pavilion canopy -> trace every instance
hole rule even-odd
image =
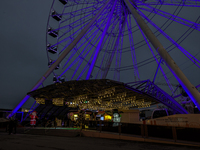
[[[156,99],[146,94],[123,83],[107,79],[97,79],[93,80],[79,80],[69,81],[61,83],[56,83],[27,93],[38,101],[42,99],[46,101],[52,100],[55,104],[59,104],[55,102],[62,101],[60,102],[67,105],[70,107],[80,107],[84,109],[88,108],[95,109],[113,109],[117,108],[124,109],[134,108],[149,107],[150,105],[158,103]]]

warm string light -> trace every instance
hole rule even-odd
[[[88,95],[81,95],[74,97],[74,101],[79,101],[88,99]]]
[[[118,93],[118,99],[116,100],[104,101],[101,99],[93,99],[87,100],[82,98],[82,101],[80,98],[79,102],[77,97],[73,102],[69,102],[69,107],[75,107],[79,106],[80,109],[86,109],[95,110],[99,109],[103,110],[108,109],[113,109],[117,108],[124,109],[129,109],[130,107],[134,107],[141,108],[150,107],[151,103],[152,102],[144,102],[144,99],[136,100],[136,96],[131,97],[127,98],[123,97],[126,96],[126,93],[121,93],[119,97],[119,95]],[[87,98],[89,97],[84,97]],[[120,97],[120,100],[119,98]]]
[[[138,108],[143,108],[150,107],[151,103],[152,102],[142,102],[144,103],[138,104]]]
[[[102,91],[98,92],[98,99],[107,98],[105,97],[110,97],[114,96],[115,91],[115,87],[111,87],[113,88],[106,89]]]
[[[132,107],[142,108],[146,107],[150,107],[151,103],[152,102],[144,102],[144,99],[142,99],[136,100],[136,96],[129,97],[127,93],[127,92],[120,93],[116,95],[114,92],[115,92],[115,87],[111,87],[113,88],[106,89],[102,91],[98,92],[98,98],[94,99],[89,99],[89,96],[85,94],[86,95],[81,95],[74,97],[74,99],[70,102],[65,103],[68,104],[69,107],[74,107],[74,108],[78,107],[81,109],[91,109],[95,110],[102,109],[100,110],[111,109],[119,108],[122,109],[128,109]],[[58,106],[59,103],[57,102],[61,99],[56,99],[58,100],[55,102]],[[104,100],[102,99],[104,98],[110,98],[110,99],[111,100],[107,101],[109,99]]]
[[[52,101],[53,104],[59,106],[63,106],[64,100],[64,98],[53,98]]]
[[[45,99],[43,98],[36,98],[36,103],[41,104],[45,104]]]

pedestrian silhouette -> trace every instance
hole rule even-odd
[[[17,124],[18,126],[18,120],[16,119],[12,122],[14,122],[14,134],[16,134]]]
[[[14,122],[14,120],[12,119],[10,119],[9,124],[9,135],[13,132]]]

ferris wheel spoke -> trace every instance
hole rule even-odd
[[[115,65],[114,74],[113,78],[118,81],[120,81],[120,73],[121,63],[122,53],[123,39],[123,32],[121,35],[121,40],[120,38],[121,42],[120,41],[118,45],[116,45],[116,60]],[[124,25],[123,23],[124,27],[123,26],[122,31],[125,29],[125,25],[126,21],[124,21]]]
[[[187,94],[191,96],[192,101],[196,104],[199,109],[200,109],[200,104],[199,106],[200,101],[200,97],[199,93],[196,89],[192,88],[194,87],[188,79],[179,68],[171,57],[167,52],[160,42],[155,36],[152,32],[150,28],[147,26],[145,22],[140,15],[141,15],[147,20],[151,22],[152,21],[147,18],[144,17],[146,16],[141,14],[143,14],[138,8],[139,14],[138,13],[134,7],[132,6],[128,0],[124,0],[127,6],[138,23],[142,30],[150,41],[154,47],[158,52],[165,62],[173,74],[187,93]]]
[[[74,17],[74,18],[81,17],[80,20],[85,18],[89,17],[90,14],[92,16],[94,12],[93,10],[90,11],[78,14],[71,14],[70,16],[68,15],[67,14],[68,18],[64,18],[66,19],[60,23],[61,25],[65,23],[67,22],[65,21],[68,21]],[[87,13],[87,16],[83,18],[82,19],[83,15],[82,17],[83,13],[85,16]],[[96,10],[97,11],[100,9]]]
[[[200,61],[193,56],[182,47],[175,41],[164,32],[154,23],[150,20],[140,11],[139,12],[143,17],[147,19],[147,22],[148,20],[150,24],[155,27],[158,31],[162,33],[162,35],[164,35],[172,44],[176,45],[176,47],[180,49],[182,53],[186,55],[196,66],[200,68],[200,66],[195,62],[199,62],[200,64]]]
[[[103,5],[99,6],[98,7],[99,3],[98,4],[90,6],[91,7],[87,7],[79,10],[73,11],[71,11],[67,13],[63,13],[60,15],[64,16],[68,16],[68,18],[67,18],[60,22],[62,23],[60,24],[64,23],[70,19],[74,17],[76,17],[81,16],[81,18],[83,14],[88,14],[86,13],[95,14],[97,10],[98,11]],[[91,8],[93,9],[90,9]]]
[[[68,37],[61,40],[59,39],[57,39],[61,41],[59,41],[55,44],[52,46],[56,46],[63,43],[63,42],[67,42],[68,40],[68,43],[64,45],[69,45],[74,38],[73,37],[79,33],[86,25],[87,27],[87,24],[85,24],[80,28],[75,31],[77,32],[75,32]],[[59,53],[63,53],[62,52],[64,49],[59,52]],[[66,31],[62,36],[65,36],[63,35],[67,33]],[[61,36],[59,37],[60,39],[61,37]],[[68,32],[70,31],[69,29]],[[90,21],[90,20],[89,19],[89,21]],[[78,26],[77,25],[77,27],[78,27]]]
[[[144,40],[138,43],[135,43],[135,47],[137,45],[137,47],[135,49],[139,48],[140,46],[144,46],[146,44]],[[137,27],[135,24],[133,27],[130,28],[135,29],[135,30],[132,31],[132,34],[133,34],[138,31],[138,29],[135,29]],[[125,51],[125,49],[131,49],[128,47],[123,48],[123,52],[121,53],[128,52],[129,50],[128,51]],[[129,34],[127,31],[124,31],[124,34],[123,35],[125,36]],[[121,9],[122,11],[123,7],[125,7],[124,5]],[[151,17],[151,20],[155,15],[153,15],[153,17]],[[156,31],[154,34],[159,31]],[[164,23],[163,25],[167,23]],[[122,5],[120,4],[121,7]],[[148,15],[149,16],[150,14]],[[140,45],[139,45],[140,44]],[[131,51],[131,50],[130,51]]]
[[[71,55],[67,60],[67,61],[63,67],[64,68],[69,62],[74,55],[77,54],[78,49],[80,49],[82,45],[80,47],[76,48],[73,49],[73,53]],[[92,36],[93,36],[92,40],[93,39],[99,30],[98,29],[94,32],[93,33],[89,38]],[[77,57],[75,61],[77,61],[79,58],[80,57],[84,57],[82,56],[85,50],[86,49],[84,49],[79,56],[78,59]],[[94,26],[91,27],[93,28],[90,28],[89,32],[87,33],[89,33],[93,30]],[[85,42],[90,39],[87,38],[86,37],[84,42]],[[68,68],[63,72],[65,73],[69,68]],[[62,49],[64,49],[69,45],[67,45]],[[82,41],[84,39],[83,37]],[[85,37],[87,34],[84,36]]]
[[[99,10],[99,9],[103,8],[101,7],[103,6],[99,7],[93,11],[90,11],[88,15],[87,13],[87,15],[83,17],[80,15],[76,16],[72,15],[72,17],[70,14],[69,18],[66,19],[61,22],[61,24],[64,23],[74,17],[77,18],[81,18],[65,26],[57,28],[59,29],[57,30],[61,30],[61,29],[69,27],[71,30],[73,28],[75,23],[80,22],[82,23],[78,25],[80,25],[84,23],[86,23],[86,21],[88,21],[92,19],[93,15],[97,13]],[[59,37],[59,38],[63,37],[65,34],[69,32],[69,30],[65,31],[62,36],[61,34]],[[84,19],[87,18],[87,19],[85,22]],[[71,14],[73,14],[72,12]],[[82,20],[84,21],[81,21]]]
[[[104,35],[106,36],[106,40],[105,38],[103,45],[105,45],[105,44],[107,45],[106,48],[105,50],[101,50],[101,52],[104,52],[103,60],[102,58],[101,61],[102,59],[100,67],[102,69],[99,69],[96,77],[94,78],[98,78],[97,77],[101,71],[101,77],[105,69],[106,65],[105,65],[108,60],[109,56],[108,57],[109,53],[109,49],[113,49],[109,47],[111,46],[112,48],[116,37],[114,33],[118,30],[118,25],[117,27],[118,22],[118,18],[113,17],[112,21],[111,21],[109,30],[106,32],[110,34],[108,34]],[[107,40],[108,38],[109,36],[109,40]],[[115,13],[116,15],[116,12]],[[111,35],[112,34],[114,35]],[[106,43],[107,41],[107,44]],[[111,43],[113,44],[110,44]]]
[[[114,31],[113,33],[113,28],[112,27],[107,30],[109,31],[107,31],[105,36],[111,36],[111,35],[115,36]],[[117,18],[112,18],[111,23],[110,21],[110,26],[114,26],[115,27],[118,22],[119,21],[115,19]],[[96,24],[96,26],[101,32],[102,30],[102,34],[104,29],[102,27],[105,25],[100,24]],[[107,19],[106,15],[103,15],[106,17],[103,19]],[[106,41],[105,39],[104,41]],[[99,21],[100,23],[100,20]]]
[[[84,24],[83,26],[77,29],[74,33],[69,36],[70,37],[65,38],[54,45],[62,44],[60,43],[67,42],[69,40],[68,44],[64,44],[66,45],[70,44],[70,43],[79,32],[88,24]],[[70,30],[69,28],[68,33]],[[61,53],[63,50],[60,52]],[[78,27],[77,25],[76,27]],[[67,33],[66,31],[65,33]],[[59,38],[58,40],[60,40]],[[63,36],[63,35],[62,34],[62,36]],[[60,36],[60,38],[61,38],[61,37]]]
[[[84,28],[87,24],[84,24],[82,27],[77,30],[75,31],[77,32],[75,32],[68,37],[61,40],[61,38],[63,38],[68,32],[72,30],[72,28],[74,27],[70,26],[69,25],[68,31],[67,29],[64,33],[63,31],[63,34],[58,37],[58,43],[54,44],[54,46],[55,46],[67,41],[68,40],[74,39],[73,38],[74,34],[75,35]],[[76,26],[74,26],[75,28],[80,26],[78,25]],[[87,22],[91,21],[89,20],[85,21]],[[59,29],[60,28],[56,29],[59,30]],[[80,24],[82,24],[81,22]]]
[[[78,4],[89,4],[100,3],[104,3],[108,1],[105,0],[97,0],[99,1],[93,0],[75,0],[77,1],[72,0],[68,0],[68,2]]]
[[[92,48],[93,48],[91,44],[90,43],[89,41],[87,45],[88,46],[86,46],[79,56],[81,59],[79,59],[79,63],[76,68],[76,69],[73,74],[71,79],[73,79],[74,75],[75,75],[82,64],[82,62],[86,59],[84,59],[89,53],[89,51],[90,53]],[[96,33],[100,31],[97,29],[96,32],[95,31],[92,35],[92,38],[90,38],[91,42],[94,40],[97,40],[95,41],[96,43],[99,39],[100,38],[95,39],[95,36],[98,34]],[[81,55],[83,55],[83,51],[86,51],[84,50],[88,49],[87,53],[83,56]],[[88,61],[86,65],[89,63]],[[86,40],[88,40],[87,38]]]
[[[140,80],[139,72],[138,71],[137,62],[135,50],[134,46],[133,36],[131,31],[132,31],[130,27],[131,27],[131,15],[129,15],[129,25],[130,23],[129,31],[131,36],[130,37],[131,39],[129,40],[133,41],[131,43],[133,44],[132,47],[132,52],[131,50],[133,62],[134,68],[136,73],[135,74],[135,81]],[[137,76],[137,79],[136,78]]]
[[[133,64],[134,72],[135,81],[137,81],[137,79],[140,80],[139,74],[137,66],[137,63],[135,51],[133,37],[131,27],[131,20],[130,15],[126,14],[129,19],[129,22],[127,18],[126,24],[127,22],[127,26],[129,33],[129,37],[131,52]]]
[[[170,19],[166,20],[160,28],[164,29],[162,30],[165,31],[173,22],[173,20],[168,20]],[[145,45],[145,40],[143,40],[137,43],[135,43],[135,49],[139,48],[140,47]],[[182,9],[183,8],[179,9],[178,8],[180,7],[177,7],[173,13],[173,15],[178,15]],[[162,33],[158,33],[160,32],[156,30],[154,33],[156,36],[157,37]],[[129,49],[129,47],[125,47],[123,52],[123,53],[128,52],[131,50],[125,50],[125,49]],[[152,20],[152,16],[150,19],[149,16],[149,15],[146,16],[151,20]],[[184,35],[180,36],[181,37]]]
[[[134,33],[138,31],[137,25],[135,25],[130,28],[135,29],[135,31],[134,29],[132,33]],[[157,15],[155,14],[152,16],[151,17],[150,16],[152,14],[150,13],[149,12],[148,16],[151,20]],[[158,6],[160,10],[161,6],[158,5],[156,5],[155,8],[157,8],[157,6]],[[124,35],[128,35],[128,30],[127,32],[126,30]],[[126,7],[124,4],[123,7]],[[143,2],[143,4],[144,4],[144,3]],[[144,40],[144,42],[145,42],[145,41]]]
[[[196,0],[149,0],[144,2],[141,0],[139,1],[137,1],[137,6],[144,5],[144,4],[153,5],[168,5],[177,6],[192,7],[200,7],[200,1]]]
[[[74,62],[73,60],[73,63],[69,64],[71,65],[66,69],[64,71],[60,76],[61,76],[67,71],[77,62],[79,62],[77,61],[81,59],[82,62],[84,57],[85,58],[88,53],[89,53],[92,48],[91,46],[90,50],[89,48],[86,54],[82,57],[81,55],[83,54],[87,47],[86,47],[79,56],[79,57],[76,58]],[[74,73],[75,72],[78,70],[78,66],[75,71],[74,69]],[[95,33],[94,34],[95,36]],[[97,40],[98,40],[98,39],[97,38]],[[83,70],[84,70],[84,69],[83,68]],[[80,77],[79,76],[79,78],[80,78]]]
[[[126,20],[127,16],[124,10],[123,9],[125,7],[121,6],[122,8],[120,9],[122,9],[124,13],[121,17],[121,24],[120,28],[121,27],[119,31],[120,31],[118,36],[118,40],[117,38],[116,43],[114,49],[115,50],[114,53],[116,51],[116,58],[114,72],[113,79],[118,80],[116,81],[120,81],[120,74],[121,58],[122,52],[123,42],[123,38],[125,30]],[[108,69],[110,68],[111,63],[114,56],[114,54],[113,52],[111,56],[111,57],[108,63],[109,67],[106,71],[105,74],[106,76],[104,77],[106,77],[108,73]],[[111,69],[110,69],[111,71],[113,70]]]
[[[98,76],[102,76],[102,72],[103,73],[105,69],[105,65],[107,61],[108,56],[109,58],[108,54],[109,56],[108,50],[113,48],[109,48],[111,47],[109,46],[113,47],[112,46],[114,43],[116,36],[111,36],[107,35],[105,40],[104,41],[103,45],[106,45],[104,44],[108,45],[106,46],[106,50],[104,51],[103,58],[102,57],[101,62],[100,69],[99,69],[97,74],[96,75],[95,79],[97,79]],[[108,30],[108,33],[113,33],[117,31],[119,29],[117,28],[118,20],[115,18],[113,18],[110,24],[110,30]],[[113,44],[110,44],[111,43]],[[106,43],[107,42],[107,44]]]
[[[193,28],[199,31],[200,31],[200,24],[190,21],[180,17],[174,15],[160,10],[148,5],[143,5],[147,7],[148,8],[143,8],[141,7],[138,9],[143,10],[153,13],[154,13],[161,16],[174,21],[187,26],[191,28]]]
[[[85,72],[89,69],[92,61],[93,56],[94,57],[95,52],[94,50],[88,62],[85,66],[84,69],[83,68],[77,79],[78,80],[82,77]],[[100,37],[96,40],[99,41],[97,40],[101,37],[99,36]],[[92,76],[91,74],[90,77]]]
[[[67,30],[63,33],[63,34],[58,37],[58,39],[62,38],[64,35],[74,28],[76,28],[83,24],[84,23],[85,26],[87,22],[88,23],[91,19],[92,18],[87,18],[91,15],[92,14],[88,14],[88,15],[81,18],[82,19],[76,20],[76,21],[64,26],[62,26],[56,29],[53,30],[55,31],[65,29]],[[83,19],[85,19],[86,18],[88,19],[86,20]],[[80,20],[85,20],[83,21]]]
[[[179,38],[175,41],[179,44],[181,44],[188,36],[189,35],[194,31],[194,29],[190,28],[179,37],[181,38]],[[138,68],[141,67],[142,67],[153,62],[154,62],[154,57],[151,57],[147,59],[138,63]],[[168,50],[168,53],[175,49],[176,48],[176,44],[175,46],[172,42],[171,45],[170,45],[165,49]],[[132,67],[131,66],[127,66],[120,69],[125,70],[129,70],[127,69]],[[198,22],[200,18],[200,17],[195,21],[196,22]],[[159,55],[157,54],[156,53],[156,57],[159,58]]]
[[[72,34],[67,38],[65,38],[54,45],[55,46],[61,44],[63,42],[67,42],[65,41],[70,40],[68,44],[70,44],[71,40],[72,38],[73,40],[73,37],[76,33],[77,35],[79,31],[80,32],[87,24],[87,22],[88,22],[92,19],[88,19],[84,22],[82,22],[79,24],[75,26],[74,27],[72,22],[71,24],[73,25],[68,25],[70,28],[66,31],[60,36],[57,38],[59,39],[66,35],[71,29],[72,31],[72,27],[74,30],[75,27],[79,27],[81,25],[83,26],[78,29]],[[79,23],[81,19],[83,19],[82,17],[79,21]],[[84,25],[82,24],[84,23]],[[60,27],[59,29],[61,29]]]
[[[183,71],[193,66],[195,64],[192,64],[188,66],[181,70],[183,70]],[[169,73],[171,72],[170,71],[166,73],[166,75],[169,74],[172,75],[168,77],[168,79],[172,78],[174,76]],[[181,66],[185,65],[187,61],[186,61],[179,66]]]
[[[72,50],[72,52],[67,60],[67,62],[63,65],[62,69],[64,69],[68,63],[69,63],[72,58],[76,53],[78,50],[76,47]],[[66,48],[65,46],[64,48]]]
[[[85,72],[89,69],[89,65],[86,65],[79,75],[77,79],[78,80],[82,77]]]
[[[120,64],[119,65],[121,69],[121,60],[122,54],[123,44],[124,34],[125,26],[126,22],[124,20],[124,24],[122,24],[122,29],[121,40],[121,44],[120,42],[121,47],[120,47],[116,50],[119,51],[120,55]],[[120,79],[120,74],[118,75],[119,77],[118,78]],[[120,73],[120,70],[119,71]],[[118,81],[119,81],[119,80],[118,79]]]
[[[125,16],[124,14],[123,19],[121,23],[121,26],[118,38],[116,42],[118,42],[115,45],[116,56],[115,65],[113,78],[118,81],[120,81],[120,75],[121,61],[122,55],[123,39],[123,35],[125,28],[127,15],[125,12]],[[113,59],[112,57],[114,56],[112,54],[111,59]],[[110,64],[112,62],[109,62],[109,66]],[[119,41],[120,39],[121,41],[121,42]]]
[[[87,37],[86,39],[86,35],[89,33],[93,33],[91,32],[94,28],[94,27],[93,25],[85,35],[84,38],[85,36],[85,43],[88,39]],[[61,51],[60,53],[69,45],[71,41],[69,41]],[[77,52],[76,49],[72,55],[73,58],[74,54]],[[106,19],[101,17],[103,17],[103,15],[102,15],[101,14],[100,19]],[[64,66],[68,63],[70,59],[69,59]],[[92,35],[97,31],[99,30],[96,30]],[[72,39],[71,35],[70,38]],[[72,35],[74,35],[73,33]],[[92,46],[94,46],[93,44]],[[97,22],[98,22],[98,21],[97,20]],[[81,27],[81,29],[82,29],[82,28]],[[90,44],[91,44],[91,43],[90,42]]]
[[[120,21],[119,28],[119,32],[117,38],[115,42],[116,43],[111,45],[113,45],[113,49],[110,53],[109,51],[110,55],[109,54],[108,58],[104,66],[104,70],[102,75],[101,78],[104,79],[105,79],[107,75],[110,68],[111,64],[113,60],[114,54],[115,54],[117,49],[118,49],[119,43],[120,45],[120,38],[122,38],[121,41],[122,39],[121,45],[121,49],[122,49],[123,37],[123,33],[125,26],[126,21],[125,20],[124,18],[126,18],[122,15],[120,15],[121,20]]]
[[[92,48],[93,44],[92,46],[91,43],[93,40],[96,40],[95,43],[97,42],[99,38],[95,39],[95,37],[98,37],[95,35],[98,35],[98,32],[101,32],[97,29],[93,32],[89,38],[86,38],[87,33],[91,33],[95,26],[94,24],[91,29],[90,27],[90,29],[86,34],[84,37],[85,37],[85,42],[89,40],[90,39],[90,42],[88,42],[87,46],[86,46],[79,56],[80,57],[77,57],[75,61],[66,69],[65,70],[62,74],[63,74],[76,63],[79,59],[80,58],[81,58],[81,62],[84,60],[86,59],[82,59],[86,57]],[[102,15],[101,16],[97,21],[103,19],[104,21],[103,23],[105,24],[106,23],[103,17],[106,17]],[[84,56],[82,56],[86,49],[88,49],[88,50]],[[65,64],[65,67],[66,65],[70,60],[69,58],[68,60]],[[78,69],[80,66],[74,71],[76,73]],[[82,45],[79,47],[77,48],[80,49]],[[90,45],[90,48],[88,48],[88,45]],[[90,38],[91,36],[93,38]],[[83,37],[82,41],[84,39]],[[76,50],[75,52],[77,52]],[[73,54],[75,54],[74,52]],[[87,63],[89,63],[88,61]]]
[[[66,56],[74,47],[77,43],[81,40],[85,33],[87,33],[87,32],[92,25],[100,15],[105,9],[111,1],[112,0],[108,0],[107,2],[99,11],[93,18],[87,26],[85,26],[85,27],[74,40],[65,50],[59,57],[55,62],[56,63],[53,63],[49,69],[45,74],[44,77],[43,77],[40,79],[36,85],[41,84],[39,83],[43,82],[44,79],[45,81],[45,78],[43,78],[47,76],[49,76],[49,75],[55,68]]]
[[[120,81],[120,76],[121,60],[122,54],[123,38],[124,32],[127,20],[127,15],[128,17],[127,9],[126,11],[124,5],[122,5],[122,8],[121,8],[123,12],[123,16],[122,14],[123,19],[121,28],[119,34],[119,40],[121,40],[121,42],[119,42],[119,44],[117,42],[116,44],[115,51],[116,49],[116,54],[115,67],[113,71],[114,71],[113,79],[119,81]],[[119,45],[120,43],[121,44],[121,48],[120,45]],[[123,33],[120,33],[121,32]]]
[[[87,7],[85,7],[81,9],[76,10],[65,13],[66,12],[62,13],[63,16],[67,15],[71,15],[69,16],[73,17],[84,14],[85,13],[87,13],[93,10],[94,8],[97,9],[98,8],[99,9],[104,5],[102,5],[98,7],[96,7],[100,4],[98,3]],[[62,21],[62,22],[63,23],[65,20]]]
[[[87,74],[86,79],[87,81],[90,77],[95,64],[100,50],[104,39],[106,33],[109,27],[112,16],[116,5],[117,0],[115,0],[113,5],[112,8],[112,9],[109,15],[108,21],[106,25],[103,34],[102,32],[102,36],[98,44],[95,54],[90,67]]]

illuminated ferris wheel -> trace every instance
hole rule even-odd
[[[200,109],[200,95],[198,91],[195,87],[199,83],[200,65],[200,47],[198,43],[200,36],[199,32],[200,30],[200,1],[196,0],[53,0],[49,15],[47,26],[46,43],[47,56],[49,69],[31,90],[32,91],[37,89],[52,72],[54,82],[60,82],[74,80],[109,79],[125,83],[138,82],[149,79],[154,83],[161,82],[168,85],[166,90],[163,86],[165,92],[173,95],[175,90],[171,83],[176,84],[180,84],[185,91],[190,97],[196,106]],[[27,95],[14,110],[13,114],[30,96]]]
[[[69,51],[63,61],[56,66],[54,72],[54,81],[57,82],[65,80],[98,79],[102,79],[106,78],[124,82],[138,81],[148,79],[146,78],[159,82],[164,82],[168,84],[171,90],[174,90],[170,83],[177,82],[173,74],[167,66],[169,66],[155,47],[159,45],[157,41],[152,41],[154,37],[146,33],[150,31],[144,31],[144,27],[139,18],[143,18],[142,19],[162,45],[175,61],[182,71],[186,74],[190,71],[195,69],[199,69],[200,65],[200,57],[198,48],[192,48],[193,42],[195,36],[199,37],[200,23],[200,19],[198,13],[192,12],[199,12],[200,2],[195,0],[185,1],[180,0],[176,1],[162,0],[88,0],[54,0],[50,12],[47,28],[47,38],[46,38],[48,62],[49,67],[53,64],[64,51],[74,42],[74,47]],[[198,76],[199,71],[196,72],[190,79]],[[81,35],[79,40],[75,39]]]

